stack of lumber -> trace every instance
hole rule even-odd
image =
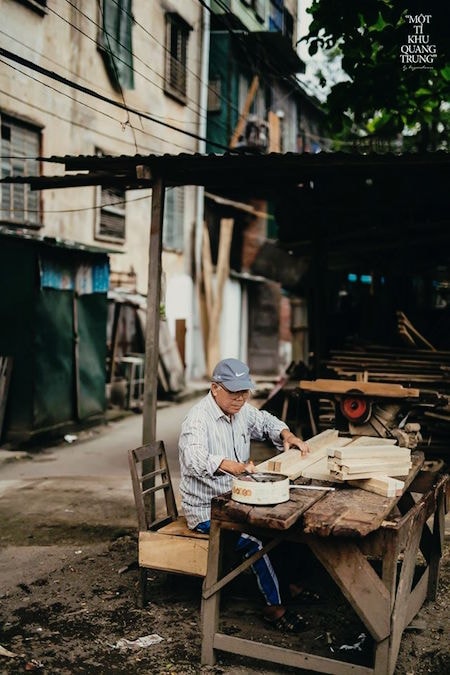
[[[327,465],[331,476],[335,481],[346,481],[354,486],[376,492],[385,496],[394,496],[403,490],[403,482],[392,477],[403,476],[408,474],[411,467],[411,451],[407,448],[402,448],[392,444],[385,443],[378,445],[368,445],[354,443],[343,448],[329,448]]]
[[[328,429],[308,440],[310,451],[308,455],[302,455],[296,448],[285,451],[257,465],[256,471],[287,475],[291,481],[300,477],[339,483],[345,482],[353,486],[388,497],[400,495],[404,485],[403,481],[395,477],[408,475],[411,465],[411,451],[407,448],[402,448],[394,444],[392,439],[364,436],[340,436],[336,429]]]
[[[411,467],[411,452],[409,448],[402,448],[392,444],[373,445],[367,446],[355,444],[349,447],[339,448],[330,448],[328,452],[328,467],[332,476],[339,480],[371,478],[374,474],[385,474],[393,476],[401,476],[406,475]]]

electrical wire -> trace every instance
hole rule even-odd
[[[239,113],[238,109],[230,99],[220,94],[218,95],[216,91],[209,85],[209,82],[204,82],[198,74],[193,70],[187,67],[186,68],[188,72],[190,72],[199,83],[205,85],[209,91],[210,91],[226,104],[230,108]],[[170,55],[170,51],[166,45],[158,40],[144,25],[137,21],[136,17],[125,9],[125,11],[133,21],[133,23],[140,28],[151,38]],[[115,0],[110,0],[118,7],[120,7],[119,3]],[[66,0],[69,4],[71,0]],[[220,125],[225,128],[223,124]]]
[[[132,67],[133,72],[141,77],[163,92],[165,92],[165,77],[138,56],[118,39],[118,44],[134,58],[145,66],[149,70],[155,74],[162,82],[163,86],[159,85],[153,80],[143,74]],[[171,51],[158,40],[135,19],[134,15],[129,12],[124,8],[120,7],[116,0],[112,0],[132,21],[143,29],[147,35],[157,42],[169,55]],[[207,119],[207,114],[202,111],[197,101],[189,96],[186,91],[185,99],[193,104],[192,106],[186,105],[187,109],[201,119]],[[107,31],[93,19],[83,12],[70,0],[65,0],[71,7],[77,11],[89,21],[109,39],[109,35]],[[97,41],[67,19],[60,15],[55,10],[51,10],[54,14],[60,18],[91,41],[97,44]],[[113,50],[108,50],[114,59],[128,66],[130,65],[123,59],[118,56],[113,54]],[[202,83],[201,78],[185,64],[186,71],[191,73],[197,79]],[[232,105],[228,100],[220,96],[229,106]],[[225,125],[220,122],[220,126],[225,130]],[[208,89],[212,90],[209,84],[207,84]],[[102,0],[98,0],[99,5]],[[175,121],[181,122],[180,119]]]
[[[4,31],[0,29],[0,34],[5,36],[15,43],[22,46],[26,48],[30,51],[37,55],[41,58],[44,58],[51,63],[58,66],[64,70],[68,74],[78,78],[84,83],[94,87],[98,85],[98,83],[95,83],[69,69],[65,68],[62,64],[52,59],[47,55],[43,54],[26,43],[12,36]],[[173,122],[196,125],[198,124],[196,120],[191,122],[174,118],[169,117],[166,115],[158,115],[155,113],[155,117]],[[88,127],[83,127],[83,125],[78,125],[84,128],[94,130]],[[160,138],[151,134],[148,135]],[[23,99],[15,99],[18,100],[23,101]],[[41,112],[45,112],[42,108]],[[76,125],[75,121],[72,123]],[[6,94],[8,92],[2,92]],[[29,102],[27,105],[31,105]],[[77,99],[72,99],[75,101]],[[13,96],[10,97],[14,98]],[[57,115],[54,116],[58,117]]]
[[[103,131],[98,130],[76,121],[65,117],[47,109],[45,109],[33,103],[27,102],[26,106],[45,114],[51,115],[52,118],[55,118],[79,128],[88,131],[94,131],[100,135],[116,142],[118,141],[126,145],[133,145],[130,142],[115,135],[114,136]],[[0,159],[37,159],[23,155],[1,155]],[[19,102],[24,105],[23,99],[0,89],[0,93],[7,95],[12,100]],[[146,147],[145,150],[149,153],[156,153],[158,149]],[[46,86],[50,86],[35,78],[28,76],[32,79]],[[14,66],[3,61],[0,62],[15,70]],[[97,111],[94,107],[88,106],[91,109],[103,115],[103,111]],[[159,139],[160,138],[150,133],[145,134]],[[75,101],[81,105],[86,106],[84,102]],[[119,120],[112,117],[110,118],[122,124]],[[186,150],[188,149],[183,146],[177,146]],[[140,130],[136,126],[135,130]],[[58,92],[65,96],[66,94]]]
[[[110,38],[109,34],[106,30],[102,30],[108,44],[108,49],[111,56],[111,60],[114,69],[116,81],[119,89],[123,104],[126,105],[125,97],[122,85],[121,85],[118,71],[116,63],[116,57],[113,50],[111,48]],[[133,127],[131,127],[134,141],[135,151],[138,155],[138,147],[136,139],[136,135]],[[101,5],[101,0],[97,0],[98,7],[104,21],[103,11]],[[131,126],[130,114],[127,110],[127,124]]]
[[[26,76],[30,79],[56,92],[62,96],[66,97],[80,105],[82,105],[95,112],[120,124],[123,129],[124,127],[124,123],[114,117],[103,111],[101,111],[86,103],[74,98],[74,97],[59,90],[47,83],[43,82],[37,78],[27,74]],[[4,61],[0,57],[0,62],[22,74],[22,71],[16,68],[12,65]],[[171,145],[187,151],[190,149],[180,145],[170,140]],[[160,137],[145,131],[146,135],[159,139]],[[138,127],[133,127],[138,131],[143,131]],[[53,117],[55,113],[51,113]],[[32,106],[32,104],[26,104]]]
[[[113,106],[135,114],[140,117],[197,140],[206,141],[208,140],[193,132],[181,129],[169,123],[159,120],[145,112],[134,109],[119,102],[109,98],[95,91],[90,90],[86,87],[75,82],[71,81],[55,72],[33,63],[32,62],[1,47],[0,48],[0,55],[7,59],[11,60],[39,73],[88,95],[98,99]],[[228,147],[216,142],[209,140],[208,142],[213,145],[224,150],[228,150]]]

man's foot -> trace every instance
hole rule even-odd
[[[290,633],[299,633],[308,628],[308,623],[301,615],[286,609],[282,615],[275,619],[271,619],[266,616],[264,618],[273,628],[281,632]]]
[[[291,603],[306,604],[317,604],[322,602],[322,599],[320,595],[303,587],[296,584],[290,584],[289,587],[290,596]]]

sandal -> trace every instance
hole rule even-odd
[[[265,621],[271,625],[272,627],[281,632],[286,632],[297,633],[307,629],[309,624],[302,616],[294,612],[287,610],[282,616],[275,620],[271,620],[265,617]]]
[[[319,604],[323,602],[322,598],[319,594],[312,591],[305,589],[303,589],[295,595],[290,598],[290,603],[295,604],[295,603],[302,604]]]

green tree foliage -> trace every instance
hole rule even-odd
[[[448,123],[450,98],[449,19],[450,11],[448,3],[444,0],[314,0],[308,12],[312,15],[309,33],[305,38],[312,57],[319,49],[330,50],[339,46],[342,56],[342,66],[349,79],[333,85],[327,99],[330,130],[342,138],[348,138],[355,132],[377,138],[393,139],[403,133],[403,149],[431,150],[448,147],[449,141]]]

